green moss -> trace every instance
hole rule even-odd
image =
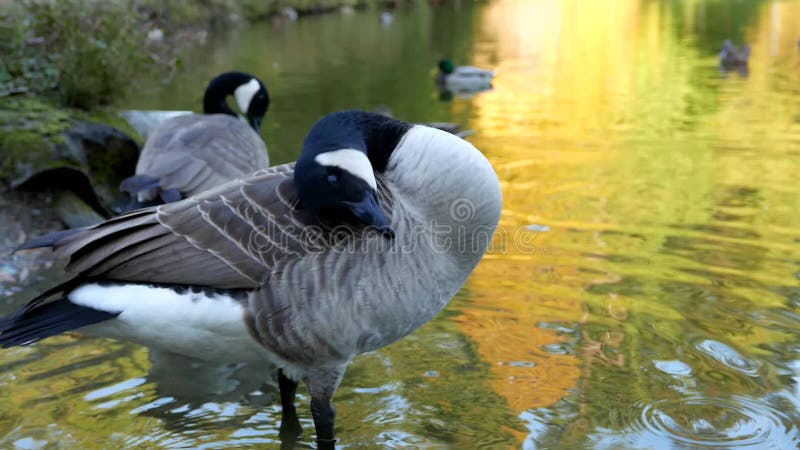
[[[69,115],[53,107],[47,108],[42,108],[45,104],[35,101],[18,101],[16,97],[11,99],[7,98],[6,99],[0,98],[0,129],[7,131],[29,131],[39,135],[50,135],[57,134],[65,130],[69,125]]]
[[[98,195],[109,203],[116,203],[123,200],[127,200],[127,195],[120,193],[119,186],[122,180],[134,173],[135,168],[138,158],[138,145],[131,145],[124,133],[109,133],[102,145],[85,144],[81,146],[87,162],[87,170],[91,183]]]
[[[47,149],[48,144],[38,133],[28,130],[12,130],[0,129],[0,149],[2,153],[3,173],[7,174],[10,169],[6,164],[10,164],[20,159],[21,154],[25,152],[31,152],[38,153]]]
[[[82,119],[92,122],[106,124],[118,129],[134,140],[139,146],[143,146],[143,139],[138,133],[126,120],[119,116],[118,111],[104,108],[81,116]]]
[[[55,107],[53,103],[41,97],[12,97],[10,98],[0,98],[0,178],[15,185],[25,180],[35,171],[50,167],[72,165],[77,169],[81,162],[58,155],[58,147],[64,144],[63,132],[71,126],[70,114]]]
[[[0,179],[14,186],[20,186],[38,174],[58,168],[63,179],[64,169],[70,169],[73,177],[83,175],[83,180],[72,179],[71,183],[77,183],[81,196],[97,203],[97,194],[105,206],[117,204],[123,200],[118,188],[121,179],[133,172],[138,154],[138,145],[128,139],[132,131],[125,121],[109,110],[101,110],[92,114],[76,109],[58,108],[56,101],[43,97],[28,96],[22,97],[0,98]],[[61,183],[61,180],[36,177],[34,184],[52,186]],[[115,127],[118,131],[88,125],[82,122],[93,122]]]

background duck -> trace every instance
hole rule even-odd
[[[730,40],[725,40],[721,51],[720,52],[720,67],[723,72],[735,70],[742,72],[746,74],[748,68],[748,64],[750,53],[750,46],[747,44],[743,44],[741,48],[737,48]]]
[[[210,360],[276,365],[283,409],[282,436],[296,436],[301,429],[295,413],[294,394],[299,380],[308,386],[319,448],[334,448],[334,411],[331,400],[351,360],[357,354],[375,350],[404,337],[432,319],[458,291],[487,250],[500,217],[502,202],[499,180],[486,158],[471,144],[446,132],[361,111],[346,111],[325,116],[310,130],[297,163],[273,167],[246,179],[236,180],[183,201],[131,212],[93,227],[66,231],[38,238],[23,247],[53,247],[57,257],[70,259],[67,269],[76,274],[75,278],[36,297],[24,307],[0,321],[0,346],[26,345],[71,329],[131,341],[169,352]]]
[[[439,72],[436,79],[437,86],[453,91],[460,92],[464,91],[466,92],[486,90],[491,88],[491,82],[496,74],[494,71],[471,66],[462,66],[456,67],[450,59],[443,59],[438,62]]]
[[[212,79],[205,91],[202,114],[178,114],[174,111],[163,112],[173,116],[159,125],[147,139],[137,163],[135,175],[123,181],[120,188],[132,195],[131,209],[158,203],[176,201],[206,190],[233,179],[242,177],[269,166],[268,150],[259,135],[261,122],[269,107],[269,95],[263,82],[250,74],[239,72],[226,72]],[[245,115],[247,122],[240,119],[227,103],[226,98],[233,95],[240,109]]]

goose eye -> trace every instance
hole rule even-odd
[[[335,174],[328,174],[327,176],[327,180],[329,184],[337,184],[339,180],[338,176]]]

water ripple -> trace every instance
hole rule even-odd
[[[748,359],[744,357],[731,347],[723,343],[713,340],[704,340],[696,345],[697,349],[719,362],[744,374],[755,377],[759,375],[758,371],[761,365],[759,362]]]
[[[761,401],[745,396],[732,396],[728,398],[714,398],[695,395],[679,399],[658,401],[642,407],[637,425],[642,427],[645,432],[667,437],[674,442],[680,443],[692,448],[723,448],[740,447],[763,448],[795,448],[800,441],[797,428],[787,416]]]

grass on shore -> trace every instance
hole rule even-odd
[[[203,30],[213,27],[264,19],[288,7],[304,14],[333,10],[345,5],[359,7],[367,5],[367,0],[145,0],[22,0],[9,2],[0,0],[0,97],[18,94],[55,95],[62,105],[89,110],[103,105],[124,94],[135,74],[148,69],[162,70],[166,74],[180,64],[176,49],[179,41],[185,40],[178,35],[180,30],[192,27]],[[165,39],[148,40],[148,32],[157,29],[162,30]]]

